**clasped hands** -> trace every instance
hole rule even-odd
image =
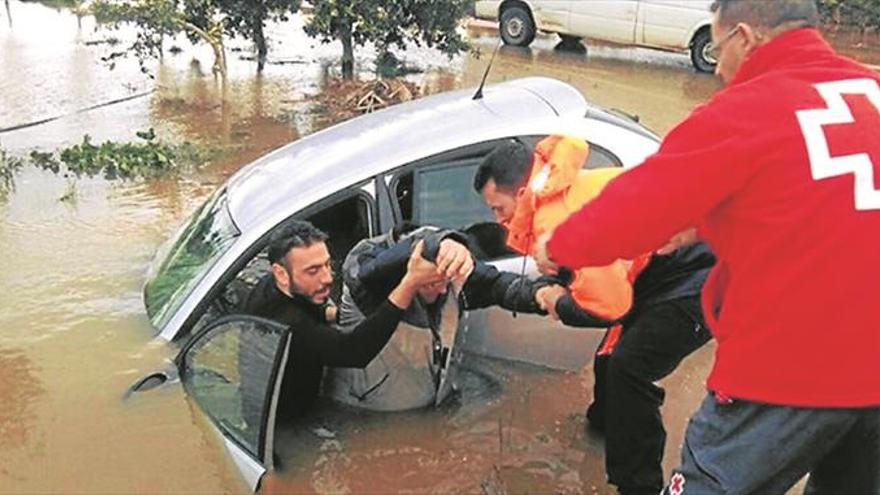
[[[443,282],[452,283],[461,288],[474,269],[474,262],[470,252],[465,245],[451,239],[445,239],[440,242],[439,251],[435,262],[428,261],[422,256],[424,249],[424,241],[419,241],[415,246],[411,254],[408,264],[408,271],[414,279],[418,281],[420,286]]]

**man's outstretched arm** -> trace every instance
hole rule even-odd
[[[441,278],[437,273],[437,266],[422,257],[424,244],[420,241],[415,247],[409,258],[404,276],[379,307],[373,311],[348,334],[326,325],[311,326],[315,330],[309,335],[314,341],[314,352],[318,353],[326,366],[363,368],[380,352],[393,334],[399,323],[405,309],[409,306],[419,287],[436,281]]]

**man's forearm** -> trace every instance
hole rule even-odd
[[[382,350],[399,324],[403,310],[387,300],[381,304],[349,333],[343,333],[331,327],[322,325],[309,335],[314,342],[314,350],[320,353],[326,365],[336,367],[351,367],[364,368]]]
[[[527,278],[514,273],[500,271],[493,266],[482,262],[477,262],[473,272],[464,286],[464,292],[467,309],[477,309],[497,305],[509,310],[530,313],[540,312],[534,294],[537,287],[545,284],[537,284]]]
[[[555,309],[560,321],[566,325],[576,327],[601,328],[606,328],[612,326],[617,321],[608,320],[600,317],[584,309],[577,305],[572,296],[569,294],[560,298],[556,303]]]
[[[419,288],[408,274],[403,277],[401,281],[391,292],[388,297],[388,301],[399,309],[404,310],[408,308]]]

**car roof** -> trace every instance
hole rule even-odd
[[[481,99],[473,100],[474,88],[438,94],[394,106],[344,122],[291,143],[259,159],[236,173],[228,182],[227,195],[230,214],[238,227],[245,232],[280,210],[288,210],[292,203],[307,202],[295,207],[302,208],[316,198],[368,178],[399,165],[461,146],[511,135],[512,127],[519,133],[527,135],[531,123],[536,134],[541,131],[540,121],[570,115],[583,118],[587,113],[605,113],[600,108],[590,105],[576,89],[560,81],[548,78],[532,77],[486,86]]]

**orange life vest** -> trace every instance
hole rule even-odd
[[[517,252],[533,255],[537,239],[554,228],[598,194],[606,184],[623,172],[621,168],[610,168],[587,170],[582,168],[589,154],[589,147],[583,140],[564,136],[549,136],[536,144],[528,183],[517,192],[515,212],[508,226],[508,246]],[[647,263],[650,255],[644,255],[633,261],[617,260],[607,266],[582,268],[575,271],[569,289],[574,300],[579,307],[603,319],[615,320],[625,315],[633,304],[633,281]]]

